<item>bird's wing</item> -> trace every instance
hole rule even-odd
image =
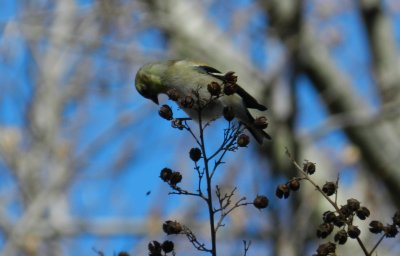
[[[223,74],[218,70],[212,67],[205,65],[200,65],[195,68],[197,68],[199,72],[208,74],[217,78],[221,80],[223,80],[224,74]]]
[[[258,103],[257,100],[244,90],[241,86],[237,85],[237,89],[236,93],[243,99],[244,105],[248,108],[257,109],[261,111],[264,111],[268,109],[264,106]],[[205,73],[210,75],[222,81],[226,82],[226,78],[224,73],[223,75],[221,72],[214,68],[206,65],[201,65],[197,66],[197,68],[201,73]]]
[[[257,109],[261,111],[263,111],[267,110],[267,107],[258,103],[257,100],[244,90],[241,86],[237,85],[237,88],[236,93],[240,95],[242,97],[244,104],[247,108]]]

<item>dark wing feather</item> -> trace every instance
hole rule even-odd
[[[209,74],[218,78],[221,79],[220,77],[224,76],[221,73],[221,72],[214,68],[209,66],[203,65],[198,66],[196,67],[200,70],[198,71]]]
[[[244,90],[241,86],[237,85],[237,89],[236,93],[240,95],[242,97],[244,104],[247,108],[257,109],[261,111],[263,111],[267,110],[267,107],[258,103],[257,100]]]

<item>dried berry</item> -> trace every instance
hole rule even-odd
[[[160,173],[160,177],[164,182],[168,182],[170,179],[172,174],[172,170],[168,168],[163,168]]]
[[[223,114],[224,118],[228,121],[232,121],[234,119],[235,115],[235,114],[232,107],[228,106],[227,106],[223,108]]]
[[[382,232],[384,228],[384,225],[379,221],[373,220],[375,221],[371,221],[369,225],[370,226],[369,229],[371,233],[377,234]]]
[[[237,83],[237,77],[233,71],[228,71],[230,72],[227,72],[224,76],[226,83],[230,83],[235,84]]]
[[[233,83],[228,83],[224,85],[224,90],[223,90],[225,95],[231,95],[235,93],[236,93],[237,89],[237,85]]]
[[[289,197],[290,193],[289,187],[285,184],[281,184],[280,186],[279,184],[276,190],[276,196],[279,198],[285,198],[285,199]]]
[[[178,92],[175,88],[171,88],[173,89],[169,89],[166,93],[170,100],[175,101],[177,101],[180,97],[179,93]]]
[[[182,130],[186,127],[183,124],[181,119],[173,119],[171,122],[171,126],[174,128],[176,128],[180,130]]]
[[[250,140],[249,136],[246,135],[246,134],[242,134],[238,136],[237,141],[237,145],[240,147],[245,147],[249,144]]]
[[[181,176],[180,172],[173,172],[171,175],[170,180],[171,181],[169,181],[171,185],[175,186],[176,184],[180,183],[182,179],[182,174]]]
[[[345,225],[345,221],[344,217],[340,216],[336,216],[336,217],[333,222],[334,225],[338,227],[341,227]]]
[[[354,239],[358,237],[359,236],[361,232],[359,228],[358,227],[353,225],[349,225],[348,228],[347,232],[349,237]]]
[[[318,249],[317,250],[317,256],[326,256],[330,254],[335,253],[336,248],[336,244],[331,242],[327,242],[327,243],[319,245]]]
[[[370,216],[370,212],[368,208],[364,207],[362,207],[356,211],[356,214],[359,219],[364,220],[368,217]]]
[[[171,108],[167,105],[162,105],[159,110],[159,115],[163,118],[167,120],[172,120],[173,116],[173,113]]]
[[[257,118],[254,120],[254,126],[258,129],[266,129],[268,126],[268,121],[266,117],[262,116]]]
[[[316,169],[316,167],[315,163],[314,163],[307,161],[303,164],[303,171],[311,175],[315,173]]]
[[[347,205],[349,209],[353,212],[358,210],[360,207],[360,202],[356,199],[352,198],[347,200]]]
[[[192,108],[194,104],[194,100],[192,96],[186,96],[182,98],[181,98],[179,102],[181,107],[186,108]]]
[[[398,231],[396,227],[397,226],[393,224],[391,225],[386,225],[388,226],[384,227],[384,230],[386,237],[391,238],[395,237],[398,233]]]
[[[219,96],[221,92],[221,85],[218,83],[214,81],[212,82],[211,83],[207,85],[207,89],[209,93],[213,96]]]
[[[336,191],[336,184],[333,182],[327,182],[323,185],[322,190],[327,196],[329,196],[333,195]]]
[[[265,196],[259,195],[254,199],[253,203],[255,207],[259,209],[263,209],[267,207],[269,203],[269,201],[267,197]]]
[[[292,178],[289,182],[289,188],[293,191],[297,191],[300,187],[300,183],[298,179],[294,178]]]
[[[348,236],[346,231],[342,229],[343,230],[338,231],[335,235],[334,237],[334,241],[339,243],[340,244],[345,244],[347,240],[347,238]]]
[[[339,213],[346,218],[350,216],[352,213],[352,212],[349,206],[347,205],[343,205],[345,206],[341,206],[340,210],[339,208]]]
[[[176,221],[172,221],[168,220],[163,225],[163,230],[167,235],[174,234],[178,234],[182,231],[182,227],[180,223]]]
[[[192,161],[193,160],[194,162],[198,162],[196,161],[200,160],[201,156],[201,150],[198,148],[193,148],[189,151],[189,155]]]
[[[331,211],[327,211],[323,213],[323,221],[326,223],[333,223],[336,219],[337,218],[335,213]]]
[[[172,241],[166,240],[166,242],[165,240],[161,246],[163,251],[166,253],[172,252],[174,249],[174,243]]]
[[[148,244],[148,249],[152,256],[153,255],[159,255],[157,254],[161,255],[161,249],[162,251],[161,244],[157,241],[153,241]]]
[[[318,238],[325,238],[332,232],[334,227],[333,224],[327,223],[322,223],[317,229],[316,234]]]

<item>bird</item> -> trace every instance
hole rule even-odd
[[[158,94],[167,94],[171,97],[170,92],[174,92],[182,97],[189,96],[195,94],[202,100],[195,101],[194,106],[188,107],[181,103],[180,106],[192,120],[198,121],[198,111],[199,107],[205,107],[202,111],[202,120],[210,120],[215,119],[223,115],[224,108],[229,107],[233,112],[236,119],[247,128],[259,144],[263,143],[264,139],[271,139],[271,136],[263,130],[266,126],[261,127],[254,124],[255,118],[250,114],[249,109],[256,109],[260,111],[264,111],[268,109],[261,104],[244,89],[236,83],[237,77],[233,72],[222,73],[217,69],[203,63],[187,60],[169,60],[146,64],[138,70],[135,79],[135,87],[139,94],[145,98],[150,100],[159,106]],[[216,97],[212,97],[210,88],[210,84],[214,85],[218,93],[218,85],[224,86],[224,90]],[[233,86],[232,90],[226,89],[227,86]]]

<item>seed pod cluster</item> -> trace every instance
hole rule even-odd
[[[166,240],[162,243],[161,243],[157,241],[153,241],[148,244],[149,256],[159,256],[166,255],[166,253],[169,253],[173,252],[174,248],[174,244],[172,241]]]
[[[182,177],[181,173],[177,171],[173,171],[169,168],[163,168],[160,172],[160,173],[159,177],[165,182],[169,184],[170,186],[175,188],[177,184],[181,182],[182,181]]]

